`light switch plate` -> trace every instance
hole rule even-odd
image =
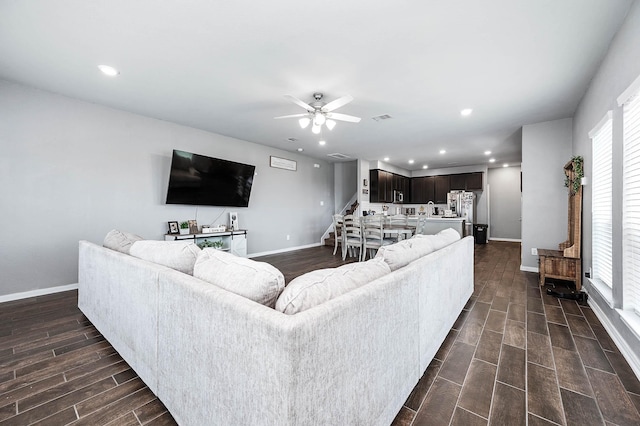
[[[537,248],[531,248],[531,254],[535,256],[539,255],[538,254],[538,252]]]

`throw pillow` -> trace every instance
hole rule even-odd
[[[197,245],[192,242],[178,241],[163,241],[146,240],[142,241],[136,241],[131,247],[130,254],[135,257],[166,266],[187,274],[193,275],[194,264],[201,250]]]
[[[421,252],[413,248],[414,239],[407,239],[394,244],[381,247],[376,254],[375,259],[379,259],[385,262],[390,267],[391,271],[394,271],[405,266],[411,262],[417,259],[421,256]]]
[[[276,268],[268,263],[256,261],[211,248],[205,248],[199,255],[194,268],[193,275],[197,278],[254,301],[273,308],[277,299],[284,287],[285,280],[283,274]]]
[[[275,305],[276,310],[288,314],[293,314],[304,311],[344,294],[391,272],[389,265],[378,259],[372,259],[365,262],[351,263],[337,268],[316,270],[305,274],[292,280],[279,297]]]
[[[130,254],[130,250],[133,243],[137,241],[143,240],[143,238],[137,235],[126,232],[113,229],[107,233],[103,242],[103,246],[107,248],[121,252],[126,254]]]

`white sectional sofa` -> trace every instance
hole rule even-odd
[[[174,269],[84,241],[79,243],[79,307],[166,406],[180,425],[361,425],[365,426],[390,424],[434,356],[473,291],[473,238],[458,239],[442,248],[433,243],[429,254],[417,254],[419,239],[379,251],[376,261],[389,263],[391,272],[309,309],[289,315]]]

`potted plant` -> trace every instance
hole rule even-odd
[[[186,221],[182,221],[184,222],[180,222],[180,235],[185,235],[190,233],[189,230],[189,223]]]
[[[220,240],[208,241],[210,240],[206,240],[197,244],[201,249],[210,248],[218,249],[219,250],[223,248],[223,242]]]

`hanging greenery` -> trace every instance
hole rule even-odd
[[[573,156],[572,160],[574,172],[574,178],[570,179],[569,175],[565,175],[565,187],[568,187],[570,190],[570,194],[573,195],[579,191],[581,185],[581,181],[584,176],[583,163],[583,156]]]

